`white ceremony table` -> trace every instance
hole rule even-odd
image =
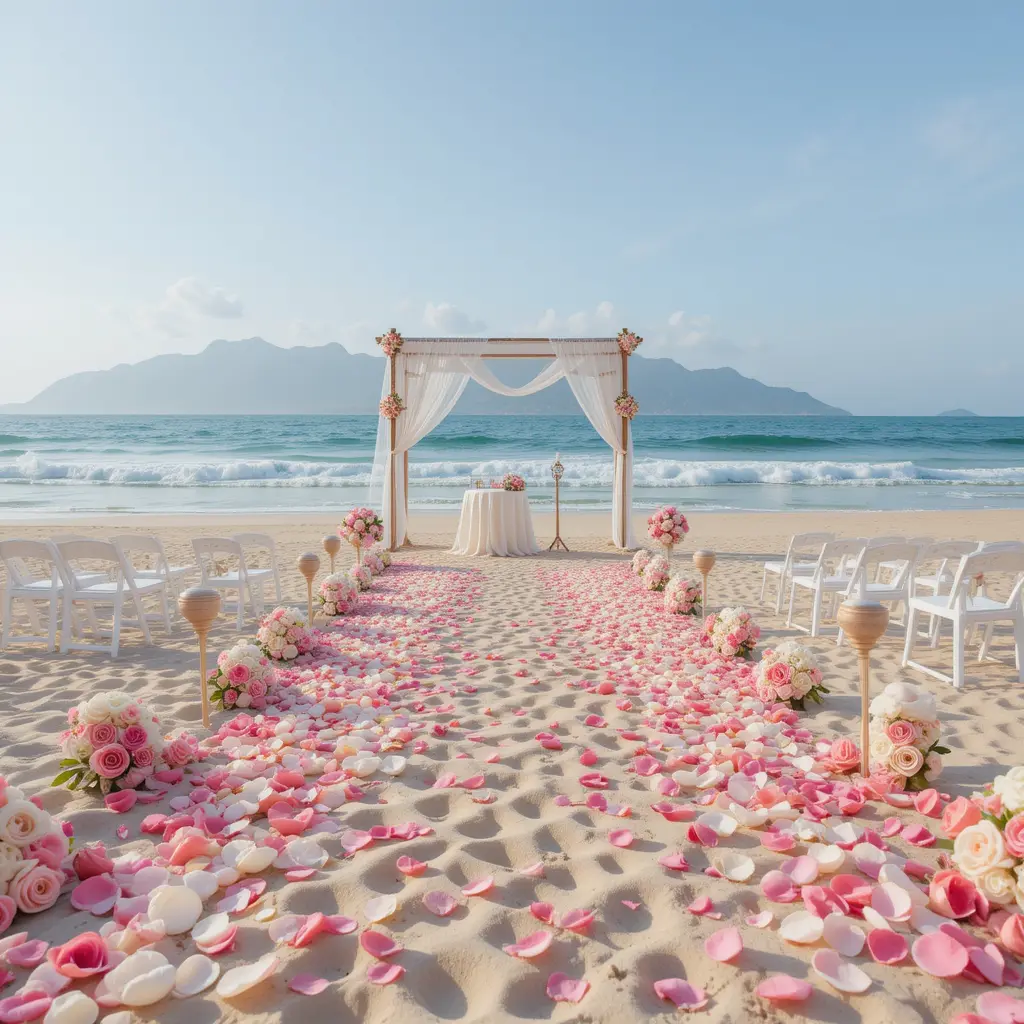
[[[451,553],[474,556],[492,555],[503,556],[524,556],[539,553],[540,549],[534,534],[526,491],[514,492],[493,488],[467,490],[464,495],[458,529]]]

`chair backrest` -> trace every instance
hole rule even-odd
[[[246,571],[244,553],[242,547],[235,539],[216,537],[201,537],[192,539],[192,545],[204,583],[211,576],[215,576],[219,574],[216,570],[216,563],[218,556],[226,556],[237,560],[240,580],[244,580]]]
[[[995,573],[1016,573],[1020,574],[1006,602],[1006,607],[1010,607],[1019,600],[1024,580],[1024,544],[1008,541],[1005,547],[1000,544],[988,545],[962,558],[953,582],[949,598],[949,607],[964,606],[973,580],[977,577]]]
[[[148,567],[157,571],[166,576],[170,570],[162,544],[157,537],[150,535],[141,535],[129,534],[113,536],[111,541],[117,549],[127,566],[134,570],[137,568],[131,557],[132,552],[139,552],[152,556],[152,565]]]
[[[4,563],[10,583],[14,586],[23,586],[46,579],[43,575],[36,576],[24,560],[28,559],[45,564],[49,567],[48,576],[52,584],[56,584],[62,576],[60,569],[60,557],[52,542],[22,539],[12,539],[0,542],[0,560]]]
[[[269,552],[270,568],[276,568],[276,549],[274,541],[270,535],[261,533],[237,533],[231,538],[238,543],[244,551],[248,549],[265,549]]]
[[[896,590],[908,583],[919,558],[921,547],[908,541],[890,542],[869,541],[863,548],[859,556],[851,578],[849,593],[853,595],[868,582],[870,566],[886,562],[899,564],[894,577],[886,586]]]
[[[965,556],[971,554],[980,548],[977,541],[957,540],[946,540],[930,543],[922,549],[919,559],[919,565],[926,562],[945,561],[952,559],[959,560]]]
[[[816,560],[823,544],[835,539],[835,534],[826,532],[796,534],[792,536],[787,552],[787,561],[812,561]]]
[[[832,569],[838,570],[848,561],[854,565],[866,543],[863,538],[854,538],[850,539],[836,539],[825,542],[821,547],[814,572],[814,577],[817,581],[829,574]]]
[[[77,589],[75,563],[82,560],[102,563],[106,566],[103,571],[113,571],[118,583],[123,583],[125,578],[123,561],[116,547],[108,541],[89,539],[58,542],[56,548],[59,554],[59,566],[66,585]]]

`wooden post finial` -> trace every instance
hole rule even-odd
[[[206,656],[206,641],[207,635],[221,608],[221,595],[216,589],[201,587],[194,587],[186,590],[178,596],[178,606],[182,615],[192,626],[198,638],[199,643],[202,719],[204,728],[209,728],[210,723],[207,687]]]
[[[865,600],[852,600],[842,603],[836,616],[840,627],[858,653],[861,690],[861,773],[866,778],[869,774],[869,749],[870,653],[886,630],[889,618],[889,611],[879,603]]]
[[[327,534],[322,539],[322,544],[323,548],[330,558],[330,570],[333,575],[334,572],[335,558],[341,546],[341,538],[336,534]]]
[[[307,625],[312,627],[313,617],[312,592],[312,584],[320,565],[320,558],[314,553],[308,552],[299,556],[296,563],[301,573],[305,578],[307,583]]]
[[[702,614],[708,614],[708,576],[716,562],[716,555],[714,551],[707,549],[699,549],[693,553],[693,561],[695,566],[702,575],[703,582],[702,589]]]

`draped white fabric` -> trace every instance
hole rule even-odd
[[[394,547],[403,542],[407,533],[404,454],[440,424],[450,414],[471,378],[490,391],[514,398],[534,394],[565,377],[588,420],[614,451],[612,538],[617,547],[634,546],[630,518],[632,503],[632,438],[624,452],[622,444],[622,419],[615,414],[614,403],[621,389],[621,359],[617,351],[596,352],[593,342],[579,339],[549,339],[555,359],[529,382],[516,389],[504,384],[493,374],[482,355],[488,348],[487,340],[416,339],[415,345],[397,355],[395,389],[406,407],[397,420],[395,451],[391,451],[391,423],[382,416],[379,421],[369,503],[372,508],[381,508],[385,529],[385,546]],[[386,366],[381,398],[391,392],[390,364]],[[394,501],[394,538],[390,528]]]
[[[550,339],[550,343],[573,393],[592,426],[614,451],[614,467],[612,529],[613,544],[621,548],[633,547],[633,539],[630,514],[632,506],[633,447],[631,432],[625,451],[622,442],[622,419],[615,414],[614,403],[621,389],[621,359],[619,355],[595,353],[591,344],[575,339]]]

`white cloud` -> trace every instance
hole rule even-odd
[[[474,319],[457,307],[447,302],[443,302],[436,305],[427,301],[423,316],[424,323],[440,336],[455,335],[473,335],[478,334],[486,330],[486,325],[483,321]]]
[[[570,337],[607,336],[618,333],[613,326],[613,318],[615,314],[615,306],[609,301],[605,300],[598,305],[593,313],[578,311],[564,318],[560,317],[554,309],[547,309],[534,326],[534,330],[543,336],[555,337],[562,336]]]
[[[967,98],[948,104],[924,126],[924,140],[936,157],[968,176],[978,176],[989,170],[999,161],[1006,151],[1007,134],[1003,119],[993,104]]]
[[[141,319],[144,325],[172,337],[184,337],[189,335],[202,318],[229,319],[243,317],[243,308],[240,299],[220,287],[211,287],[192,276],[178,280],[167,288],[161,301],[154,307],[143,310]]]

